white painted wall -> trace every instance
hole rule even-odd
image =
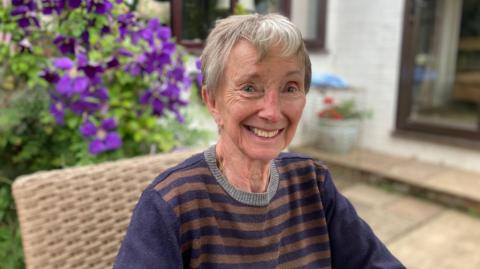
[[[334,73],[345,79],[350,84],[363,90],[361,97],[367,107],[373,108],[374,117],[364,122],[360,145],[366,148],[399,156],[412,157],[427,161],[449,165],[468,170],[480,171],[480,152],[434,143],[395,138],[391,136],[395,124],[402,32],[404,0],[399,0],[336,0],[328,2],[327,45],[328,52],[324,54],[311,54],[313,72],[326,73]],[[294,144],[300,144],[308,140],[308,134],[305,129],[312,121],[321,101],[321,97],[315,89],[311,89],[298,136],[294,139]],[[299,9],[293,8],[293,19],[300,14],[295,14]]]

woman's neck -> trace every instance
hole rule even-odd
[[[268,186],[270,174],[270,168],[271,162],[265,162],[257,160],[252,160],[247,157],[241,152],[234,147],[225,147],[224,144],[219,141],[216,148],[216,153],[218,166],[229,182],[238,189],[247,192],[252,192],[257,193],[266,192]]]

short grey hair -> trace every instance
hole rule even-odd
[[[216,89],[224,70],[228,55],[236,43],[241,40],[246,40],[252,44],[258,51],[260,60],[268,54],[268,50],[274,46],[280,46],[281,52],[283,57],[297,56],[305,65],[305,80],[304,78],[305,91],[308,92],[311,80],[311,63],[300,31],[290,20],[283,16],[278,14],[268,14],[266,15],[256,14],[250,15],[234,15],[217,21],[215,26],[207,38],[206,44],[201,56],[203,79],[203,85],[205,85],[209,96],[214,97]]]

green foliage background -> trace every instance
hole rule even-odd
[[[148,89],[148,82],[132,76],[120,70],[112,73],[112,83],[108,84],[110,99],[110,110],[115,118],[120,119],[118,130],[122,135],[123,145],[121,149],[92,156],[88,151],[88,142],[78,133],[82,118],[72,115],[65,116],[65,126],[58,126],[49,112],[50,101],[47,84],[38,75],[57,49],[51,44],[53,37],[49,32],[39,30],[30,35],[31,50],[27,53],[20,53],[17,47],[0,42],[0,269],[11,269],[24,268],[24,264],[20,233],[11,188],[13,181],[19,176],[42,170],[46,170],[97,163],[145,154],[164,152],[179,147],[188,147],[205,145],[216,135],[210,131],[193,127],[198,118],[209,118],[208,113],[201,103],[195,84],[190,95],[190,105],[184,108],[185,123],[179,124],[173,115],[167,115],[159,119],[146,113],[138,113],[138,97],[133,89]],[[22,38],[21,31],[10,17],[10,7],[0,6],[0,32],[12,34],[12,43],[17,44]],[[106,58],[116,44],[111,38],[97,39],[103,51],[93,51],[90,57]],[[68,19],[72,22],[63,25],[57,32],[68,32],[78,29],[78,15],[74,11]],[[109,22],[98,20],[99,27]],[[95,33],[91,33],[91,39],[99,38]],[[189,61],[191,56],[185,55],[183,61]]]

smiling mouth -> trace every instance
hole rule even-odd
[[[257,128],[249,126],[246,126],[248,130],[254,134],[259,137],[266,138],[271,138],[279,134],[284,129],[279,129],[271,131],[264,130]]]

